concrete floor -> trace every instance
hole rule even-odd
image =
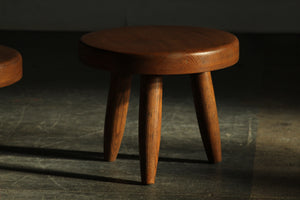
[[[239,64],[234,67],[214,72],[213,76],[220,122],[223,156],[222,163],[214,165],[208,164],[197,125],[188,76],[169,76],[164,78],[164,86],[162,136],[156,184],[149,186],[140,185],[138,149],[138,118],[139,76],[134,77],[133,85],[125,133],[117,161],[110,163],[103,161],[103,130],[106,101],[109,85],[109,73],[84,66],[77,58],[77,46],[79,37],[84,33],[60,32],[24,32],[0,31],[0,44],[8,45],[17,49],[24,55],[24,78],[15,85],[0,89],[0,199],[172,199],[300,199],[300,82],[299,35],[238,34],[241,44],[241,58]]]

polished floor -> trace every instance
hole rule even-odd
[[[220,123],[223,157],[222,163],[214,165],[207,163],[197,123],[191,92],[189,76],[172,76],[164,77],[163,113],[161,147],[156,181],[155,185],[145,186],[140,184],[140,178],[138,148],[138,120],[139,76],[134,77],[126,127],[122,144],[117,161],[111,163],[103,161],[103,130],[106,101],[110,78],[107,72],[84,66],[78,59],[77,53],[78,39],[84,33],[74,32],[34,32],[0,31],[0,44],[8,45],[17,49],[22,53],[24,60],[24,78],[14,85],[0,89],[0,199],[160,199],[258,199],[300,199],[300,58],[300,37],[296,34],[237,34],[241,44],[241,57],[239,63],[231,68],[213,72],[214,83]]]

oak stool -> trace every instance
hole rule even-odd
[[[221,145],[218,118],[213,86],[211,76],[211,71],[233,66],[239,60],[239,40],[232,34],[218,30],[196,27],[174,26],[138,26],[118,28],[89,33],[82,36],[80,40],[79,57],[88,65],[111,71],[111,80],[106,113],[104,133],[104,159],[108,161],[114,161],[117,157],[124,131],[130,94],[132,74],[141,74],[139,118],[139,147],[142,184],[153,184],[155,180],[159,152],[161,129],[162,97],[162,75],[190,74],[194,100],[200,131],[208,159],[212,163],[221,162]]]
[[[8,86],[18,81],[22,78],[22,57],[20,53],[16,50],[12,48],[1,45],[0,46],[0,88],[3,87]]]

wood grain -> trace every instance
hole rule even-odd
[[[218,117],[216,104],[213,86],[212,82],[211,73],[209,72],[203,72],[205,73],[195,74],[191,75],[191,79],[194,101],[199,127],[203,142],[209,162],[214,163],[221,162],[222,157],[221,152],[221,144]]]
[[[142,26],[138,27],[128,27],[105,30],[90,33],[82,36],[79,50],[81,59],[88,64],[93,66],[111,71],[124,71],[129,73],[161,75],[174,74],[189,74],[217,70],[233,65],[238,61],[239,55],[239,43],[237,38],[232,34],[223,31],[212,29],[196,27],[178,26]]]
[[[110,88],[107,102],[105,123],[104,134],[104,159],[108,161],[114,161],[118,154],[122,139],[125,127],[128,108],[129,101],[130,97],[131,83],[132,77],[130,74],[116,73],[111,73],[111,79]]]
[[[160,144],[161,130],[162,104],[162,85],[163,85],[161,76],[143,75],[141,78],[140,100],[139,115],[139,146],[140,156],[141,178],[143,184],[154,184],[156,175]]]
[[[16,50],[12,48],[1,45],[0,46],[0,87],[3,87],[8,86],[20,80],[22,77],[23,72],[22,71],[22,57],[20,53]]]

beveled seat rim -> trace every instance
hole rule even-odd
[[[111,71],[112,72],[124,72],[140,74],[168,75],[175,74],[190,74],[217,70],[234,65],[239,60],[239,41],[233,34],[218,30],[196,27],[191,27],[171,26],[171,28],[181,29],[179,28],[196,29],[202,31],[208,31],[206,34],[212,35],[210,41],[205,41],[206,48],[198,48],[198,51],[194,51],[194,49],[178,51],[176,49],[181,47],[175,44],[175,50],[173,51],[173,46],[162,45],[160,50],[169,48],[169,51],[153,51],[157,47],[154,45],[150,45],[151,50],[147,50],[150,41],[145,40],[146,45],[139,44],[133,44],[133,47],[139,47],[134,50],[146,49],[146,51],[133,51],[132,45],[127,43],[128,50],[124,49],[123,46],[117,43],[106,46],[107,41],[104,42],[104,46],[99,45],[98,41],[99,33],[105,32],[105,34],[109,34],[111,30],[120,32],[122,38],[122,30],[133,28],[145,29],[154,27],[152,26],[144,26],[140,27],[132,27],[111,29],[89,33],[81,37],[80,41],[79,54],[82,61],[89,65]],[[153,26],[156,28],[170,28],[170,26]],[[225,39],[219,38],[219,35],[225,37]],[[89,36],[93,36],[91,40],[89,40]],[[212,40],[215,37],[217,41]],[[94,45],[93,41],[97,41]],[[144,37],[142,34],[140,37]]]

